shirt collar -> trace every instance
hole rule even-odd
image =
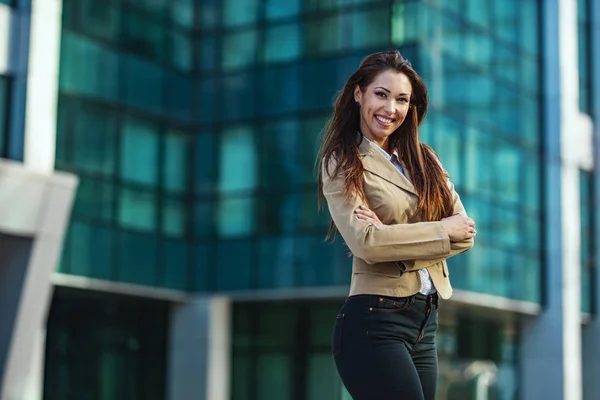
[[[393,150],[395,151],[391,155],[388,153],[375,143],[367,138],[366,136],[363,136],[365,140],[371,144],[374,147],[390,161],[392,161],[392,156],[394,156],[395,160],[395,161],[399,161],[397,150]]]

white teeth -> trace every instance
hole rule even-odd
[[[383,123],[388,124],[392,122],[394,120],[390,119],[389,119],[376,115],[376,118]]]

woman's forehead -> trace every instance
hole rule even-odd
[[[373,81],[369,86],[373,88],[378,87],[382,87],[390,91],[395,94],[399,94],[403,93],[410,94],[412,91],[412,86],[410,80],[407,75],[401,72],[391,70],[387,70],[377,75]]]

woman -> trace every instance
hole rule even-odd
[[[452,293],[445,259],[472,248],[476,232],[474,222],[467,216],[456,192],[434,151],[418,139],[418,127],[426,114],[428,103],[427,90],[422,80],[397,50],[373,54],[365,58],[346,84],[335,103],[333,116],[320,150],[319,194],[321,202],[325,197],[333,220],[327,238],[337,229],[354,256],[350,293],[337,317],[334,329],[332,349],[338,371],[344,384],[354,400],[434,399],[437,379],[437,355],[434,338],[437,327],[438,296],[447,299]]]

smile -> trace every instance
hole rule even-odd
[[[379,124],[386,127],[392,124],[395,120],[396,119],[387,118],[382,116],[376,115],[375,116],[376,120],[380,123]]]

